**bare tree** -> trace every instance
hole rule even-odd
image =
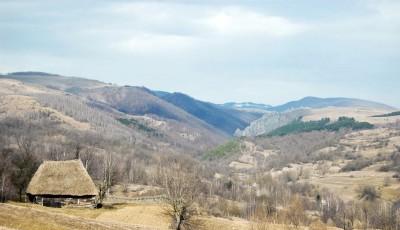
[[[103,181],[104,187],[106,191],[104,191],[108,194],[110,193],[110,189],[112,185],[113,169],[114,165],[113,156],[111,153],[107,153],[104,159],[104,177]]]
[[[296,195],[292,198],[292,199],[288,208],[287,215],[287,219],[289,222],[289,224],[291,224],[295,226],[295,228],[298,228],[301,224],[305,224],[307,222],[307,218],[305,212],[303,201],[301,200],[300,196]]]
[[[162,177],[163,184],[166,192],[166,200],[167,206],[164,213],[172,219],[172,225],[173,229],[180,230],[198,229],[199,224],[198,220],[194,220],[193,217],[197,211],[193,208],[193,204],[198,193],[199,182],[193,173],[188,172],[184,172],[183,168],[177,163],[173,163],[175,164],[170,165],[168,169],[164,168],[163,172]]]
[[[367,201],[374,201],[379,198],[381,197],[380,193],[374,186],[368,185],[363,185],[365,186],[361,186],[357,189],[358,195],[360,199],[364,199]]]

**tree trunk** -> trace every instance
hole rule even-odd
[[[22,202],[22,190],[23,189],[19,188],[19,201]]]
[[[180,215],[177,219],[177,225],[176,230],[181,230],[181,226],[183,221],[183,217],[181,216]]]
[[[4,194],[5,180],[5,176],[3,173],[2,177],[2,181],[1,190],[0,202],[5,202]]]

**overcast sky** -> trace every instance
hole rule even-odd
[[[248,101],[277,104],[310,95],[324,97],[342,96],[369,99],[400,107],[400,0],[366,0],[269,0],[234,0],[158,1],[144,0],[130,1],[82,0],[0,0],[0,73],[18,71],[41,71],[90,78],[122,85],[137,85],[165,91],[180,91],[203,100],[220,103],[228,101]]]

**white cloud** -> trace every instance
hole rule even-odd
[[[218,33],[234,36],[243,35],[249,36],[256,35],[274,36],[276,37],[293,35],[305,31],[309,27],[304,24],[296,23],[283,17],[266,15],[253,11],[247,10],[237,7],[226,7],[210,14],[204,20],[204,24]]]
[[[238,6],[233,6],[213,7],[209,5],[198,6],[198,5],[174,3],[170,4],[166,4],[162,2],[135,2],[131,3],[114,3],[102,9],[102,13],[109,16],[114,21],[121,22],[121,24],[116,23],[112,23],[113,28],[103,28],[107,34],[112,30],[114,35],[111,40],[109,47],[120,52],[152,55],[156,53],[160,54],[164,52],[188,51],[194,48],[201,49],[213,47],[221,49],[223,46],[236,43],[249,43],[249,38],[255,41],[265,41],[269,38],[277,38],[295,35],[308,29],[310,27],[302,23],[295,22],[284,17],[268,15]]]

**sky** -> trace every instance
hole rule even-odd
[[[38,71],[96,79],[109,83],[144,86],[152,89],[185,93],[202,100],[220,103],[231,101],[249,101],[275,105],[307,96],[332,97],[349,97],[373,100],[400,107],[400,1],[396,0],[232,0],[166,0],[162,1],[142,0],[126,1],[92,0],[0,0],[0,73],[20,71]]]

